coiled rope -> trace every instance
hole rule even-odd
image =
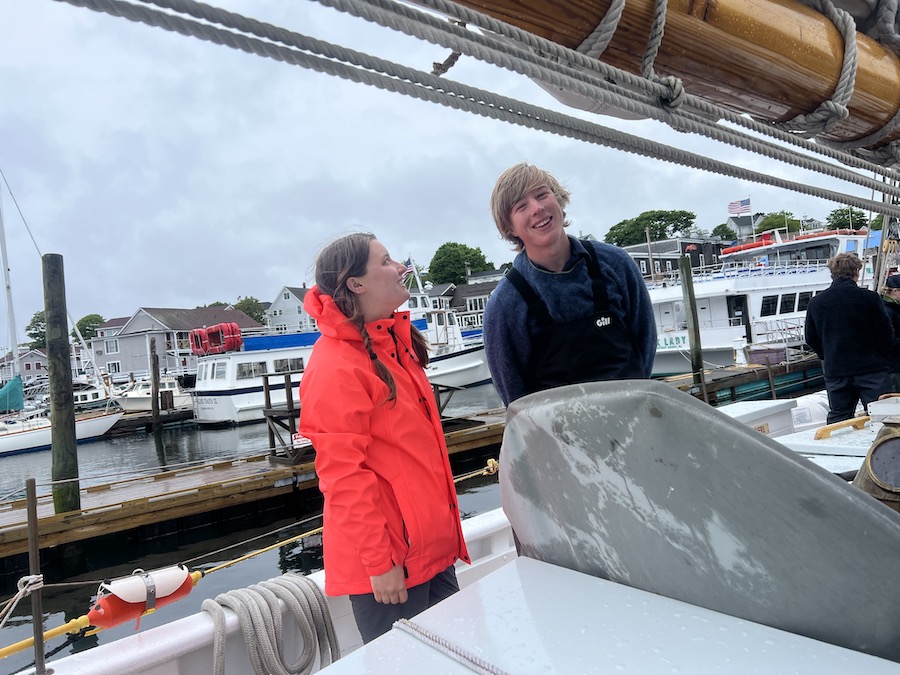
[[[312,672],[318,654],[321,668],[340,658],[340,649],[326,599],[316,583],[305,576],[294,573],[286,573],[280,577],[243,589],[233,590],[202,602],[202,610],[212,615],[214,626],[214,675],[224,675],[225,659],[225,607],[234,611],[238,617],[252,666],[256,675],[305,675]],[[279,600],[285,603],[296,621],[303,643],[303,651],[295,662],[287,663],[282,654],[283,636],[282,610]]]

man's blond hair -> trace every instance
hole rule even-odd
[[[522,240],[513,234],[510,216],[513,206],[529,191],[546,186],[555,196],[564,213],[570,199],[570,193],[551,173],[524,162],[512,166],[501,174],[495,183],[490,202],[492,214],[497,228],[502,238],[512,243],[516,251],[522,251],[524,247]],[[565,219],[564,226],[568,226],[569,222]]]

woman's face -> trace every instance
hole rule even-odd
[[[369,322],[388,317],[409,298],[409,292],[403,284],[406,269],[405,265],[392,259],[384,245],[374,238],[369,244],[369,256],[365,274],[348,279],[349,289],[359,295],[365,321]]]

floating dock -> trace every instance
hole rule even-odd
[[[732,402],[773,398],[787,398],[811,391],[824,389],[824,379],[820,360],[814,354],[796,360],[769,365],[750,364],[729,366],[703,370],[698,383],[694,374],[690,373],[661,378],[661,380],[714,406]]]
[[[104,535],[124,532],[135,528],[214,513],[228,508],[253,505],[276,498],[288,498],[294,493],[316,487],[317,480],[312,459],[295,463],[285,463],[274,453],[166,470],[80,489],[81,510],[55,514],[51,495],[39,496],[37,507],[40,547],[44,549],[88,540]],[[446,437],[451,458],[462,453],[499,449],[505,420],[505,410],[496,410],[449,421]],[[28,533],[26,499],[0,503],[0,559],[25,553],[28,549]]]

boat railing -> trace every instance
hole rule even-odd
[[[742,260],[744,261],[733,261],[700,267],[692,269],[692,283],[700,283],[725,279],[805,274],[819,271],[826,267],[826,261],[820,260],[797,260],[765,262]],[[676,269],[662,274],[653,275],[651,279],[645,279],[648,289],[662,288],[681,284],[680,274]]]
[[[753,344],[754,348],[763,348],[770,347],[784,349],[786,362],[803,358],[808,355],[808,350],[803,349],[805,342],[805,323],[803,318],[794,318],[759,321],[755,321],[752,327],[756,339]]]

